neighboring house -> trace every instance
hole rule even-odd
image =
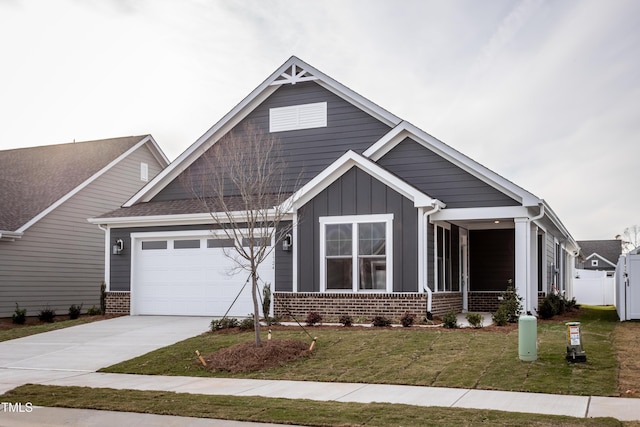
[[[27,315],[35,315],[46,306],[66,315],[71,304],[83,305],[83,310],[100,303],[100,287],[104,279],[105,232],[86,222],[88,218],[119,207],[168,164],[168,160],[150,135],[137,136],[0,151],[0,317],[12,316],[17,304],[27,309]]]
[[[243,316],[252,311],[248,287],[241,293],[248,274],[228,275],[233,265],[224,252],[225,236],[215,231],[210,215],[183,184],[207,172],[202,156],[232,130],[239,134],[248,121],[280,139],[291,176],[303,175],[299,186],[285,189],[292,194],[292,247],[274,247],[271,258],[261,266],[261,280],[272,284],[275,314],[304,318],[310,310],[332,318],[344,314],[368,318],[377,314],[399,318],[404,312],[442,314],[452,310],[494,310],[509,283],[514,283],[527,311],[536,312],[539,295],[549,291],[553,285],[568,289],[578,245],[546,202],[358,94],[297,58],[293,56],[120,209],[89,220],[107,229],[110,243],[125,242],[121,254],[106,253],[109,311],[130,303],[130,314],[221,315]]]
[[[581,249],[579,255],[576,259],[576,268],[587,270],[601,270],[611,272],[611,276],[615,271],[619,258],[622,253],[622,244],[621,240],[588,240],[577,242]]]

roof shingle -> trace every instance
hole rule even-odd
[[[98,140],[0,151],[0,230],[15,231],[89,178],[148,135]]]

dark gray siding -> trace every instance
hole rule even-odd
[[[140,180],[140,162],[146,162],[149,167],[149,179],[153,178],[162,169],[147,147],[143,146],[130,155],[29,228],[21,239],[11,242],[0,242],[0,317],[11,316],[15,309],[15,303],[26,309],[29,316],[35,315],[47,305],[59,314],[66,314],[71,304],[83,305],[83,311],[94,305],[99,305],[100,285],[104,281],[105,233],[96,226],[87,222],[87,218],[96,217],[119,207],[146,183]]]
[[[464,208],[502,206],[514,206],[519,204],[514,200],[411,139],[406,138],[378,161],[378,163],[430,196],[446,203],[448,208]]]
[[[412,202],[358,168],[354,167],[299,210],[299,229],[297,245],[299,249],[298,288],[299,292],[320,292],[319,278],[320,274],[320,236],[319,218],[325,216],[381,214],[393,213],[393,292],[414,292],[418,291],[417,226],[418,213]]]
[[[296,184],[303,185],[347,151],[351,150],[361,153],[383,136],[390,128],[351,104],[313,82],[307,82],[294,85],[284,85],[279,88],[232,130],[237,135],[241,135],[244,123],[251,122],[268,134],[269,128],[269,109],[279,107],[320,102],[327,102],[327,127],[273,133],[280,141],[284,160],[287,165],[287,177],[288,187],[285,191],[291,191]],[[208,171],[207,161],[197,160],[184,173],[187,177],[177,178],[152,199],[155,201],[193,198],[192,191],[184,188],[183,182],[201,182],[200,176]],[[215,144],[211,149],[217,149]]]
[[[286,251],[282,250],[282,244],[280,243],[274,248],[275,254],[275,285],[272,285],[272,290],[282,292],[292,291],[293,275],[293,251]],[[290,227],[291,222],[282,223],[282,227]]]

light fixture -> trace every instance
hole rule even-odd
[[[112,248],[112,254],[115,255],[120,255],[123,249],[124,243],[122,239],[118,239],[115,243]]]
[[[501,222],[499,220],[495,220],[494,222],[495,224],[499,224]]]
[[[282,250],[285,251],[291,251],[292,245],[293,244],[292,235],[289,233],[285,235],[282,242]]]

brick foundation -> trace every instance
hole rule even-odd
[[[275,292],[274,297],[274,314],[279,317],[285,318],[290,314],[299,320],[306,319],[307,314],[312,311],[317,312],[326,319],[337,319],[342,315],[348,314],[355,319],[370,319],[378,314],[398,321],[405,312],[414,314],[419,318],[426,316],[427,295],[419,293],[372,294],[330,293],[287,293]],[[440,316],[453,309],[460,313],[462,309],[462,293],[443,293],[441,294],[433,294],[432,311],[433,316]]]
[[[494,291],[492,292],[488,291],[486,292],[469,292],[468,297],[468,312],[489,312],[493,313],[497,310],[501,302],[498,298],[503,294],[499,291]]]
[[[130,292],[124,291],[111,291],[106,293],[105,304],[105,308],[106,314],[130,314]]]

